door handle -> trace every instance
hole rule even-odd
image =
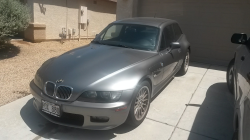
[[[245,56],[242,56],[241,59],[243,62],[245,60]]]
[[[160,65],[163,67],[163,63],[161,61]]]

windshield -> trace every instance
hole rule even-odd
[[[135,49],[145,50],[152,51],[156,49],[157,42],[159,34],[159,29],[155,27],[142,25],[121,24],[120,24],[113,24],[103,31],[93,42],[102,44],[115,46],[119,47],[123,47]]]

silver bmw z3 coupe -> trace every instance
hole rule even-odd
[[[140,125],[145,118],[149,109],[151,100],[156,95],[157,95],[176,74],[185,75],[188,69],[191,49],[186,37],[183,33],[178,23],[174,20],[158,18],[131,18],[113,22],[102,31],[96,37],[89,45],[78,48],[65,53],[57,57],[47,60],[38,70],[30,85],[31,92],[34,97],[34,106],[41,115],[50,121],[57,124],[78,128],[100,130],[106,130],[114,128],[126,122],[131,125],[136,126]]]

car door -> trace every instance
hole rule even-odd
[[[241,121],[242,126],[241,130],[242,128],[242,131],[241,136],[242,140],[250,140],[250,96],[248,92],[247,99],[246,97],[242,105],[244,107],[241,107],[243,111],[242,114],[243,112],[242,123]]]
[[[247,140],[250,139],[250,94],[249,96],[250,88],[250,45],[242,45],[238,50],[236,58],[236,74],[237,80],[236,78],[238,85],[236,91],[237,89],[237,91],[240,103],[241,117],[242,115],[241,122],[242,126],[241,131],[242,132],[241,135],[240,135],[243,140]]]
[[[243,103],[245,98],[249,92],[250,88],[250,52],[250,47],[245,45],[241,45],[237,50],[236,54],[235,63],[235,70],[237,86],[236,89],[237,91],[236,100],[238,100],[240,105]]]
[[[155,56],[157,57],[153,59],[155,59],[154,62],[155,62],[152,67],[149,68],[149,70],[152,75],[152,84],[157,87],[162,80],[163,76],[163,71],[162,58],[159,54],[158,56]]]
[[[154,61],[155,62],[152,67],[149,68],[149,70],[152,75],[153,85],[157,87],[158,87],[158,86],[161,82],[163,80],[164,68],[163,58],[161,53],[158,54],[160,55],[157,55]],[[165,47],[165,41],[164,34],[161,35],[161,40],[160,49],[162,46]]]
[[[160,49],[160,54],[162,58],[162,63],[164,71],[163,78],[163,80],[165,80],[171,77],[171,73],[172,74],[175,67],[174,58],[174,57],[171,51],[171,44],[174,40],[174,34],[171,25],[169,25],[165,27],[162,34],[162,37]]]
[[[181,48],[172,49],[171,51],[174,58],[174,62],[176,67],[174,68],[177,68],[177,66],[182,66],[180,65],[183,64],[178,62],[182,62],[182,61],[185,55],[186,57],[186,52],[182,52],[184,47],[182,47],[184,39],[183,41],[183,39],[182,35],[183,35],[182,31],[180,27],[177,23],[175,23],[171,25],[174,33],[174,37],[173,42],[178,43],[176,44],[180,44]]]

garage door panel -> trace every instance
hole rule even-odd
[[[199,62],[204,63],[210,64],[223,65],[228,64],[228,61],[226,61],[218,59],[219,60],[207,58],[201,57],[192,56],[191,59],[191,61]]]
[[[156,13],[157,17],[160,17],[180,19],[182,22],[186,22],[190,24],[192,23],[207,24],[209,24],[219,25],[225,26],[223,25],[235,27],[243,26],[247,26],[250,24],[250,20],[245,20],[248,15],[249,10],[249,6],[245,6],[241,5],[236,8],[226,7],[226,9],[225,9],[221,7],[217,7],[215,8],[207,6],[200,7],[199,5],[197,6],[187,7],[184,3],[184,5],[176,3],[177,4],[170,3],[167,7],[163,4],[159,5],[157,10],[147,10],[153,12],[151,13]],[[146,9],[150,9],[148,6]],[[165,8],[160,8],[160,7],[164,7]],[[245,9],[243,8],[241,7],[245,7]],[[206,8],[203,7],[208,7]]]
[[[231,51],[236,49],[236,46],[230,44],[228,47],[223,46],[223,47],[219,45],[202,44],[200,44],[194,43],[196,44],[191,44],[193,50],[194,48],[195,50],[202,49],[207,49],[213,51],[218,51],[225,52],[223,51],[228,52],[233,52]]]
[[[147,0],[145,1],[140,1],[139,4],[139,10],[141,14],[145,14],[145,11],[151,11],[155,12],[165,10],[173,9],[178,8],[179,11],[188,12],[210,13],[219,13],[238,14],[242,14],[249,11],[249,6],[250,2],[245,4],[243,3],[215,3],[206,3],[202,1],[203,2],[198,3],[186,2],[188,1],[183,2],[179,1],[181,2],[176,1],[174,2],[170,1],[156,0],[158,1]]]
[[[139,0],[138,15],[144,17],[153,16],[173,19],[178,21],[191,44],[192,50],[192,57],[195,60],[200,57],[200,60],[217,64],[222,64],[227,65],[232,58],[235,51],[236,45],[231,43],[230,40],[233,33],[239,33],[243,32],[250,35],[250,19],[248,14],[250,13],[250,0],[184,0]]]
[[[211,49],[207,48],[201,48],[198,46],[194,45],[193,48],[194,48],[192,52],[192,56],[200,58],[202,58],[200,57],[210,59],[212,57],[214,58],[211,60],[215,60],[219,59],[217,60],[227,61],[227,60],[232,58],[234,54],[232,51],[220,50]]]
[[[217,26],[228,27],[237,28],[248,27],[249,24],[250,26],[250,21],[246,21],[245,18],[248,16],[246,15],[231,14],[227,14],[205,13],[199,13],[196,12],[192,13],[186,13],[182,16],[175,17],[171,17],[177,20],[179,19],[179,22],[183,23],[204,25]]]
[[[154,15],[158,17],[170,18],[178,20],[180,20],[179,22],[189,23],[210,24],[218,26],[225,26],[237,27],[246,26],[250,24],[250,20],[246,21],[245,19],[248,15],[249,7],[241,4],[235,5],[233,6],[232,7],[230,3],[229,6],[219,6],[215,4],[211,4],[207,6],[203,6],[200,4],[190,6],[190,4],[176,3],[170,3],[164,2],[164,3],[141,6],[141,12],[140,16],[154,16]]]
[[[147,17],[150,16],[146,13],[152,13],[156,14],[157,18],[158,17],[166,16],[164,14],[172,15],[171,14],[170,12],[179,12],[177,13],[181,12],[182,13],[183,11],[182,4],[178,3],[158,3],[160,4],[151,3],[153,4],[143,5],[138,6],[140,7],[138,11],[138,12],[140,16],[145,16]],[[164,13],[163,15],[161,14]],[[179,15],[178,13],[177,15]]]
[[[226,45],[226,46],[230,44],[233,45],[230,41],[231,37],[233,33],[245,33],[250,35],[250,28],[235,28],[219,26],[202,25],[188,24],[180,24],[184,33],[186,34],[188,39],[193,42],[196,43],[200,41],[204,40],[205,43],[209,42],[213,44],[217,44],[218,43],[223,44],[222,46]]]
[[[230,41],[232,34],[236,32],[234,31],[238,31],[240,32],[245,30],[243,29],[236,29],[215,27],[211,26],[199,25],[183,25],[181,24],[183,31],[187,36],[188,40],[192,43],[199,44],[218,45],[222,47],[223,46],[227,47],[228,45],[234,46]]]
[[[193,45],[192,46],[192,52],[191,52],[193,56],[200,57],[208,58],[212,56],[213,55],[213,51],[211,49],[205,48],[200,48],[199,46]]]
[[[184,10],[187,11],[199,12],[204,13],[204,12],[209,13],[207,12],[214,13],[230,13],[234,14],[237,13],[239,14],[245,11],[248,11],[249,5],[250,3],[246,4],[240,3],[228,3],[230,4],[224,3],[208,3],[206,4],[202,2],[203,3],[193,3],[183,2],[184,6]]]
[[[186,1],[181,0],[175,0],[179,2],[180,1],[180,2],[193,3],[198,3],[209,4],[213,3],[218,4],[248,4],[250,3],[249,0],[184,0]]]

